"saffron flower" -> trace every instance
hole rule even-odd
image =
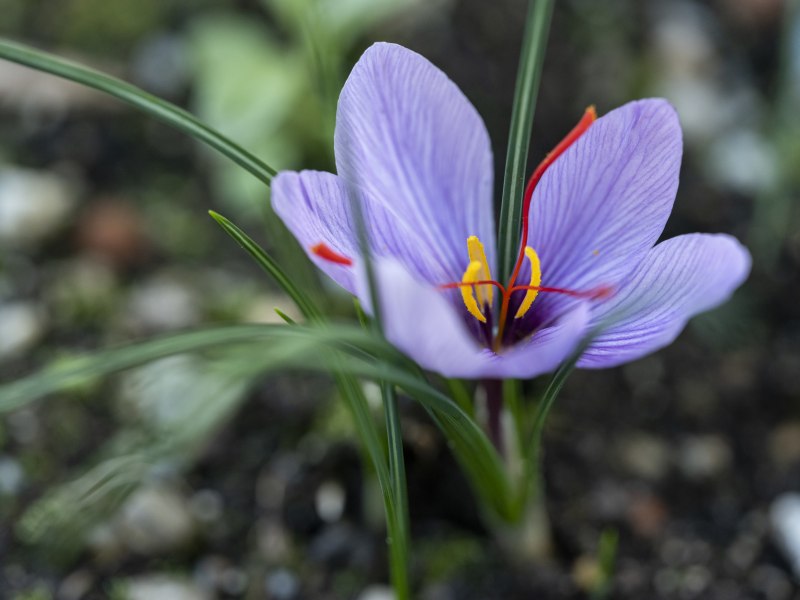
[[[664,99],[633,101],[597,119],[592,108],[535,172],[526,191],[519,258],[509,282],[494,281],[496,252],[493,210],[493,161],[489,137],[481,117],[456,85],[422,56],[395,44],[378,43],[367,50],[352,70],[339,99],[335,137],[337,175],[316,171],[281,172],[273,182],[272,203],[276,212],[319,268],[371,309],[350,199],[353,194],[362,202],[386,338],[425,368],[452,378],[530,378],[556,369],[590,332],[598,332],[579,359],[578,367],[602,369],[636,359],[672,342],[692,316],[724,302],[749,274],[750,254],[730,235],[686,234],[657,244],[677,193],[683,138],[675,111]]]

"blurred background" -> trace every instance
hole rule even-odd
[[[536,164],[592,103],[601,114],[631,99],[662,95],[676,105],[686,140],[681,185],[665,237],[695,231],[729,232],[740,238],[754,253],[754,274],[730,304],[694,321],[672,347],[620,369],[575,374],[562,394],[546,434],[546,476],[557,551],[551,563],[519,569],[490,542],[469,491],[438,432],[417,406],[405,401],[403,413],[414,542],[414,577],[423,600],[590,598],[598,580],[598,540],[609,527],[620,533],[611,599],[797,600],[800,560],[797,497],[800,487],[800,109],[800,11],[792,0],[562,0],[556,6],[534,130],[531,163]],[[23,600],[124,598],[150,600],[389,598],[381,503],[373,477],[362,466],[351,423],[328,378],[255,375],[234,349],[209,355],[170,358],[105,381],[82,384],[0,420],[0,598]],[[318,279],[270,214],[267,189],[241,170],[185,137],[99,94],[0,60],[0,380],[7,381],[88,350],[206,324],[277,321],[274,306],[292,314],[290,303],[206,215],[211,208],[231,217],[278,257],[294,276],[328,294],[336,291]],[[0,0],[0,33],[111,72],[189,109],[278,168],[332,168],[332,132],[337,93],[357,56],[374,40],[396,41],[424,54],[460,85],[487,122],[501,174],[526,2],[508,0]],[[349,315],[350,300],[338,294],[338,310]]]

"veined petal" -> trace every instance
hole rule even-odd
[[[416,361],[420,366],[448,377],[475,378],[530,378],[554,370],[566,359],[585,333],[589,317],[588,305],[578,302],[572,310],[564,314],[526,340],[498,355],[480,345],[468,331],[455,303],[447,299],[446,293],[416,279],[395,260],[378,260],[374,264],[385,335],[389,341]],[[366,310],[371,310],[367,283],[359,266],[358,296]]]
[[[682,149],[682,135],[675,110],[664,100],[651,99],[631,102],[601,117],[546,171],[534,193],[531,206],[528,243],[536,249],[541,259],[542,285],[587,291],[602,285],[617,285],[627,277],[655,244],[669,216],[677,190]],[[552,295],[538,299],[539,311],[564,300]]]
[[[641,357],[671,343],[683,329],[689,318],[723,303],[746,278],[750,271],[751,259],[746,249],[733,237],[720,234],[688,234],[664,241],[653,248],[628,280],[611,299],[597,306],[592,312],[592,326],[608,323],[607,328],[594,340],[577,365],[584,368],[604,368],[618,365]]]
[[[287,171],[279,174],[272,182],[272,206],[314,263],[340,285],[350,292],[355,293],[355,285],[352,268],[324,260],[312,252],[311,248],[323,242],[336,253],[355,260],[360,256],[357,234],[351,215],[348,193],[352,192],[339,177],[329,173],[312,171],[292,172]],[[448,270],[420,236],[404,222],[399,222],[384,207],[366,194],[362,194],[362,206],[372,250],[375,256],[393,256],[418,277],[436,283],[452,279]]]
[[[449,268],[449,281],[459,280],[464,267],[464,242],[470,236],[478,236],[485,245],[490,270],[494,271],[493,162],[489,137],[482,120],[467,98],[447,76],[419,54],[394,44],[378,43],[368,49],[352,70],[339,99],[335,139],[337,169],[340,176],[363,190],[383,206],[386,212],[415,231]]]

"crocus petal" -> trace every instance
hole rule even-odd
[[[342,179],[330,173],[311,171],[294,172],[286,171],[279,174],[272,182],[272,207],[316,265],[349,292],[356,293],[352,268],[325,260],[312,253],[311,248],[323,242],[332,250],[355,261],[360,255],[357,235],[350,208],[349,193],[359,193],[355,188],[348,189]],[[418,277],[431,282],[446,282],[452,277],[436,252],[431,252],[423,239],[403,221],[399,221],[380,204],[364,193],[360,193],[365,223],[373,254],[377,256],[393,256]]]
[[[384,205],[397,222],[404,222],[424,240],[429,251],[437,253],[449,268],[449,279],[460,278],[467,260],[466,241],[469,235],[478,235],[486,248],[490,266],[494,268],[493,163],[489,137],[481,117],[456,85],[442,72],[419,54],[394,44],[378,43],[368,49],[352,70],[339,99],[335,137],[336,164],[339,175]]]
[[[379,260],[374,263],[382,320],[387,339],[423,367],[449,377],[472,378],[530,378],[556,369],[568,356],[583,336],[589,319],[588,306],[582,302],[528,339],[498,355],[479,345],[468,331],[456,305],[447,298],[447,293],[413,278],[409,272],[394,260]],[[358,295],[367,310],[371,311],[368,287],[363,272],[359,267]]]
[[[592,327],[608,323],[608,327],[594,340],[580,360],[577,366],[587,368],[604,368],[618,365],[641,357],[671,343],[683,329],[689,318],[723,303],[747,277],[751,263],[750,255],[744,247],[730,235],[690,234],[670,239],[655,246],[613,298],[596,307],[592,312]]]
[[[627,277],[655,244],[669,216],[677,190],[682,149],[682,134],[675,111],[666,101],[653,99],[628,103],[600,118],[546,171],[534,193],[531,206],[528,243],[537,251],[541,260],[542,285],[579,290],[589,290],[602,285],[616,285]],[[564,301],[555,295],[536,299],[540,306]]]

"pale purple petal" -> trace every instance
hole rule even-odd
[[[746,278],[749,273],[751,261],[748,251],[730,235],[690,234],[670,239],[655,246],[627,281],[612,298],[592,310],[592,326],[608,323],[607,328],[592,343],[577,365],[586,368],[602,368],[614,366],[639,358],[671,343],[684,327],[689,318],[723,303]]]
[[[536,250],[541,259],[542,285],[579,290],[589,290],[601,285],[616,285],[627,277],[657,241],[670,214],[678,185],[682,146],[682,134],[675,111],[665,100],[652,99],[628,103],[600,118],[548,169],[534,192],[531,206],[528,244]],[[540,311],[564,301],[562,296],[548,295],[537,299]]]
[[[360,253],[355,225],[352,219],[348,194],[356,191],[347,189],[341,178],[329,173],[312,171],[292,172],[287,171],[279,174],[272,182],[272,207],[304,249],[311,260],[322,270],[352,294],[355,290],[352,269],[319,258],[310,251],[312,247],[322,242],[338,253],[354,260],[358,259]],[[393,256],[418,277],[435,283],[446,282],[453,278],[437,253],[431,251],[424,240],[403,221],[398,222],[383,206],[364,194],[360,196],[373,256]]]
[[[437,253],[450,272],[448,279],[460,279],[467,262],[466,239],[471,235],[477,235],[485,246],[489,261],[493,267],[495,245],[493,211],[493,162],[488,134],[481,118],[465,96],[445,74],[419,54],[394,44],[378,43],[367,50],[351,72],[339,99],[335,139],[336,162],[339,175],[382,204],[398,223],[403,222],[422,239],[428,252]]]
[[[383,260],[374,264],[381,305],[382,321],[387,339],[423,367],[449,377],[472,378],[530,378],[556,369],[567,357],[584,335],[589,316],[587,304],[581,303],[530,338],[498,355],[479,345],[467,329],[456,305],[447,298],[447,293],[415,279],[396,261]],[[366,309],[370,310],[368,287],[363,274],[359,279],[358,295]]]

